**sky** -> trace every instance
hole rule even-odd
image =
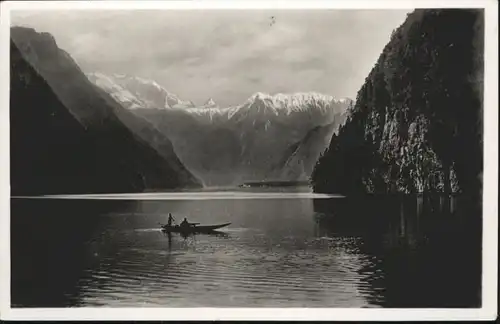
[[[68,52],[85,72],[122,73],[155,80],[169,91],[184,100],[191,100],[197,104],[202,104],[211,97],[221,106],[237,105],[248,99],[253,93],[260,92],[273,94],[314,91],[342,98],[347,97],[355,99],[357,93],[390,37],[391,32],[403,22],[410,10],[266,10],[119,10],[24,11],[12,12],[12,25],[33,27],[40,32],[49,32],[54,36],[59,46]]]

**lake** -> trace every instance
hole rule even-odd
[[[449,200],[433,196],[375,197],[354,199],[301,192],[256,191],[230,191],[132,194],[126,195],[83,196],[78,199],[41,199],[11,198],[12,307],[351,307],[481,307],[481,213],[470,206],[471,202],[456,196]],[[169,211],[179,223],[186,216],[189,221],[204,224],[232,223],[217,235],[169,236],[160,231],[158,223],[166,223]]]

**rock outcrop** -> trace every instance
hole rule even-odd
[[[482,110],[483,66],[483,10],[436,9],[432,10],[415,10],[394,33],[358,93],[355,105],[349,112],[346,123],[332,139],[329,148],[318,162],[312,177],[315,192],[364,193],[465,192],[480,193],[482,169]]]

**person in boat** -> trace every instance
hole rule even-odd
[[[169,227],[172,226],[172,225],[174,221],[174,219],[171,213],[169,213],[168,222],[169,223],[167,223]]]
[[[188,222],[187,218],[184,218],[180,225],[181,227],[186,228],[190,227],[191,224]]]

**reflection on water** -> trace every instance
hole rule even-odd
[[[42,200],[12,199],[12,302],[14,307],[111,306],[124,307],[154,306],[167,307],[258,307],[478,307],[480,303],[480,229],[481,213],[473,210],[470,202],[454,197],[451,202],[437,197],[376,198],[360,200],[344,199],[246,199],[113,201],[99,200]],[[170,211],[179,222],[185,216],[192,222],[207,224],[233,223],[213,235],[198,235],[183,237],[177,234],[168,235],[159,230],[158,223],[164,223]]]
[[[433,196],[407,196],[396,198],[374,198],[361,202],[337,200],[334,207],[328,202],[316,201],[316,218],[318,222],[318,235],[326,235],[338,237],[355,237],[359,239],[357,246],[361,253],[375,257],[377,261],[368,264],[360,270],[369,275],[365,278],[376,293],[369,296],[378,299],[370,301],[384,307],[479,307],[481,291],[481,213],[472,201],[464,198],[453,197],[449,199]]]

